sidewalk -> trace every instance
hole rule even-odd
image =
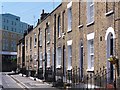
[[[52,87],[52,84],[48,84],[48,83],[41,81],[43,80],[36,79],[36,82],[33,77],[28,77],[20,75],[22,74],[18,74],[16,75],[10,75],[15,81],[19,83],[23,86],[29,90],[41,88],[44,89],[45,87],[45,90],[48,88],[49,89],[56,90],[60,90],[54,87]]]

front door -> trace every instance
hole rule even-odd
[[[80,49],[80,80],[84,79],[83,78],[83,44],[81,42]]]
[[[111,33],[108,35],[107,42],[107,55],[108,59],[111,55],[114,55],[113,50],[114,52],[114,48],[113,45],[114,47],[113,40],[113,35]],[[114,69],[113,71],[114,67],[113,69],[113,64],[111,64],[111,63],[107,61],[107,70],[108,76],[107,74],[108,78],[108,82],[111,83],[113,82],[114,76]]]
[[[66,82],[66,58],[65,55],[66,57],[66,52],[65,45],[63,47],[63,82]]]

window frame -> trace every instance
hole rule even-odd
[[[58,38],[62,37],[61,36],[61,17],[62,16],[58,15],[58,26],[57,24],[58,28]]]
[[[39,46],[42,47],[42,32],[41,30],[39,37]]]
[[[34,34],[34,47],[38,46],[37,45],[37,36],[35,32]]]
[[[47,44],[51,43],[50,42],[50,26],[48,24],[47,31]]]
[[[68,28],[67,32],[73,31],[72,30],[72,7],[71,5],[68,9]]]
[[[39,60],[40,61],[39,64],[39,68],[42,68],[43,63],[42,62],[42,55],[43,53],[41,51],[39,57],[40,57]]]
[[[87,1],[87,26],[88,26],[94,23],[94,5],[95,5],[93,0],[89,1]]]
[[[47,68],[51,67],[50,66],[50,49],[48,49],[47,54]]]
[[[57,61],[56,65],[57,63],[56,68],[61,68],[61,64],[62,56],[62,49],[63,48],[59,47],[57,49]]]
[[[94,39],[90,39],[92,40],[88,40],[88,71],[94,71]],[[91,42],[92,42],[92,43],[91,44]]]

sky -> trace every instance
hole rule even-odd
[[[19,16],[21,19],[21,21],[25,22],[31,25],[36,25],[37,21],[40,17],[41,12],[42,14],[42,10],[43,8],[45,12],[49,13],[55,9],[61,2],[54,2],[53,4],[53,0],[49,1],[51,2],[4,2],[0,3],[1,8],[0,13],[0,14],[3,13],[3,14],[6,13],[10,13],[14,15]]]

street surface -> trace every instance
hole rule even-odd
[[[8,73],[7,72],[3,72],[1,76],[0,74],[1,81],[0,79],[1,84],[1,88],[12,90],[18,88],[16,89],[20,89],[25,88],[21,85],[19,84],[21,83],[19,83],[14,80],[8,75],[7,76]]]
[[[49,83],[44,82],[41,80],[36,79],[36,81],[33,79],[35,78],[23,76],[19,74],[7,75],[10,73],[8,72],[4,72],[0,73],[0,90],[2,90],[3,87],[3,90],[8,90],[6,89],[11,90],[18,90],[16,89],[25,90],[34,90],[38,89],[36,90],[40,89],[45,90],[43,89],[48,90],[46,89],[51,90],[59,90],[56,88],[52,87],[52,84],[47,84]]]

